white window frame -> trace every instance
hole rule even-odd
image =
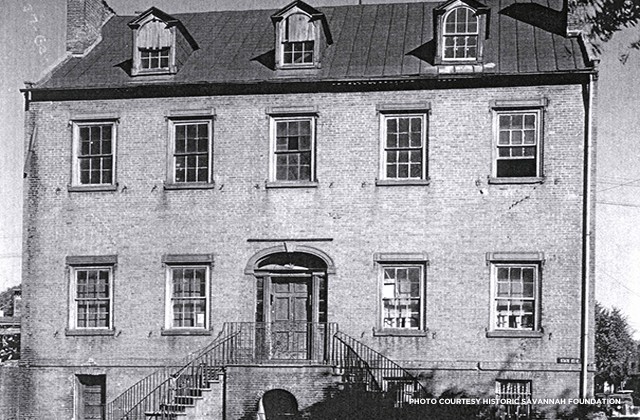
[[[317,21],[312,20],[312,17],[303,11],[294,8],[279,21],[276,33],[276,41],[278,45],[276,47],[276,64],[278,69],[310,69],[318,67],[319,63],[320,45],[320,27]],[[313,46],[312,53],[312,62],[297,63],[293,62],[289,63],[285,62],[285,44],[299,42],[312,42]],[[310,33],[309,37],[305,40],[289,40],[288,33],[289,18],[296,15],[301,15],[305,17],[309,20],[308,24]]]
[[[155,15],[151,14],[133,27],[133,47],[132,61],[133,63],[131,71],[133,76],[144,75],[151,75],[172,74],[177,72],[176,59],[176,26],[174,25],[165,29],[168,33],[170,40],[169,45],[163,46],[157,49],[169,48],[168,66],[164,67],[142,68],[142,50],[154,50],[147,45],[143,45],[140,39],[144,31],[144,26],[148,24],[155,24],[157,21],[166,26],[167,23]]]
[[[494,129],[493,138],[493,143],[492,178],[499,180],[503,179],[516,181],[520,179],[524,180],[534,178],[541,178],[543,175],[542,148],[543,150],[543,108],[504,108],[494,109],[493,114],[493,125]],[[524,157],[521,159],[514,158],[508,159],[501,159],[499,155],[500,124],[499,120],[500,116],[509,115],[525,115],[530,114],[535,115],[535,156],[536,172],[534,175],[522,176],[498,176],[498,160],[525,160]],[[523,142],[522,147],[526,146]]]
[[[208,331],[210,328],[211,306],[210,288],[211,276],[211,265],[206,263],[165,263],[165,330],[179,330],[202,331]],[[177,326],[173,325],[173,275],[173,269],[201,269],[205,268],[205,294],[204,298],[205,302],[204,326],[195,326],[191,327]]]
[[[117,120],[109,119],[111,120],[101,120],[71,121],[73,135],[72,150],[72,180],[71,185],[75,187],[86,188],[91,188],[110,187],[116,185],[116,157],[117,129],[118,127]],[[81,142],[80,135],[80,129],[84,127],[96,127],[98,126],[111,126],[111,156],[112,160],[111,171],[112,175],[110,183],[82,183],[81,180],[80,162],[81,158],[80,153],[80,146]]]
[[[540,309],[541,261],[491,261],[491,290],[490,331],[513,331],[536,332],[540,331]],[[533,298],[499,298],[497,294],[498,292],[498,269],[503,267],[514,268],[533,268],[534,272]],[[498,313],[497,306],[499,300],[510,300],[533,301],[533,328],[521,328],[499,327],[497,320]]]
[[[69,306],[69,326],[70,330],[88,330],[86,331],[98,330],[109,331],[114,329],[113,324],[113,314],[114,300],[113,295],[114,269],[113,265],[91,264],[93,265],[76,265],[70,266],[70,290],[69,297],[70,301]],[[107,270],[109,273],[108,297],[109,303],[109,325],[105,327],[84,327],[78,326],[78,305],[81,300],[77,295],[77,275],[79,271],[87,271],[90,270]]]
[[[269,158],[269,179],[271,183],[285,185],[307,184],[316,182],[316,121],[317,117],[314,115],[295,115],[285,116],[270,116],[270,135]],[[276,179],[277,165],[276,141],[277,137],[277,124],[280,122],[291,122],[293,121],[309,121],[311,129],[310,162],[310,178],[307,180],[280,180]]]
[[[381,331],[389,330],[402,331],[424,331],[426,318],[425,292],[426,284],[426,271],[424,263],[416,262],[378,262],[378,272],[379,294],[378,305],[379,309],[378,328]],[[419,301],[418,305],[419,311],[419,325],[416,327],[401,327],[397,326],[391,327],[385,326],[384,318],[384,300],[385,302],[384,289],[385,284],[384,271],[387,268],[418,268],[420,271],[420,280]]]
[[[168,118],[169,123],[168,128],[169,132],[168,136],[169,140],[168,151],[169,154],[168,159],[167,176],[169,184],[174,186],[203,185],[211,184],[213,177],[213,118],[210,116],[206,118],[192,118],[172,117]],[[177,126],[191,125],[192,124],[207,124],[208,130],[208,150],[207,154],[208,160],[208,168],[206,181],[176,181],[176,151],[175,144],[176,140],[175,135]]]
[[[380,156],[379,179],[384,181],[401,182],[421,180],[426,180],[428,175],[428,144],[427,140],[428,122],[428,117],[426,112],[380,112]],[[421,118],[422,122],[421,145],[421,153],[422,165],[420,177],[409,177],[405,178],[395,177],[387,177],[387,143],[387,120],[391,118],[417,118]]]
[[[144,48],[140,47],[138,53],[140,57],[140,66],[139,64],[141,74],[142,73],[166,72],[170,71],[172,55],[171,51],[171,47],[165,47],[157,49],[148,48]],[[162,66],[160,65],[156,67],[144,67],[143,63],[146,59],[142,56],[146,53],[153,54],[157,54],[157,58],[155,57],[149,57],[150,65],[153,60],[157,60],[161,65],[163,56],[166,56],[167,62],[167,66]],[[166,54],[162,53],[166,50]]]
[[[481,19],[477,16],[477,12],[469,7],[465,6],[457,6],[448,11],[444,16],[442,20],[442,36],[440,50],[441,57],[443,62],[464,62],[477,61],[480,56],[481,48],[480,43],[481,41],[480,32]],[[449,58],[445,57],[445,39],[448,37],[460,37],[463,36],[476,36],[476,54],[472,57],[463,57],[455,58],[457,57]],[[455,31],[448,34],[446,24],[448,18],[457,11],[463,9],[467,9],[473,17],[475,14],[476,24],[476,32],[459,32]]]

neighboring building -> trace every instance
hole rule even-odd
[[[28,369],[22,412],[35,418],[173,419],[182,410],[192,418],[254,419],[301,413],[318,419],[345,395],[389,397],[398,410],[410,410],[409,399],[455,390],[488,398],[576,398],[593,376],[580,369],[583,306],[590,311],[586,325],[593,325],[593,190],[590,185],[596,67],[581,36],[566,32],[566,15],[533,3],[463,0],[445,2],[314,7],[297,0],[279,11],[260,10],[169,15],[153,7],[138,16],[113,16],[104,2],[69,0],[69,47],[74,54],[42,81],[26,89],[29,141],[25,205],[23,362]],[[529,407],[503,406],[508,418],[527,418]]]

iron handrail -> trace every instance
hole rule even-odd
[[[350,336],[342,332],[338,331],[335,336],[335,339],[343,343],[356,353],[370,372],[378,386],[380,391],[384,393],[395,392],[397,405],[402,405],[409,397],[414,398],[423,397],[427,395],[427,390],[418,380],[413,374],[389,358]]]
[[[334,340],[345,348],[344,354],[340,354],[340,345],[334,345],[335,352],[333,358],[335,363],[344,369],[344,373],[351,381],[364,383],[366,391],[382,391],[382,388],[374,375],[368,362],[361,357],[345,339],[336,334]],[[364,371],[365,377],[361,377]]]
[[[225,337],[219,334],[218,337],[206,346],[198,351],[188,355],[180,362],[167,366],[162,367],[136,383],[123,392],[106,406],[106,420],[131,420],[127,415],[150,395],[169,381],[174,368],[183,369],[195,360],[226,341],[232,337]]]

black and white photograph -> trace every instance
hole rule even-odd
[[[640,420],[640,0],[0,0],[0,420]]]

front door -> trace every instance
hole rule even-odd
[[[309,277],[271,277],[271,327],[272,359],[308,359],[309,323],[311,319],[310,300],[311,289]]]

